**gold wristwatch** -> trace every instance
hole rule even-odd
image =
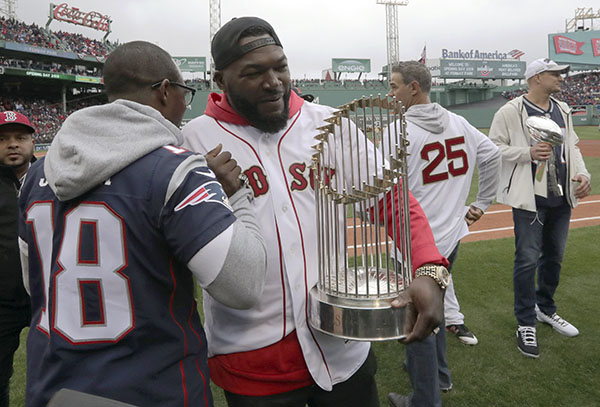
[[[444,266],[431,264],[427,264],[420,267],[415,271],[415,278],[422,276],[428,276],[433,278],[440,287],[445,290],[450,283],[451,276],[447,269]]]

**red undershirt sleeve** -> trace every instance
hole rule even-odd
[[[415,270],[425,264],[429,263],[442,265],[448,267],[449,263],[445,257],[441,255],[437,247],[428,221],[425,214],[417,200],[409,190],[409,206],[411,249],[412,253],[412,265],[413,275]],[[387,215],[387,232],[389,236],[393,236],[393,224],[396,228],[396,235],[401,236],[401,226],[398,208],[403,208],[399,203],[399,196],[398,189],[402,186],[401,181],[393,187],[392,191],[386,193],[385,197],[379,201],[379,216],[381,220]],[[384,209],[384,200],[387,207],[387,209]],[[394,214],[394,221],[390,220]],[[396,210],[392,214],[392,208]],[[392,206],[392,196],[394,204]]]

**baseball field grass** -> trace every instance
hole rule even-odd
[[[547,324],[538,326],[540,356],[537,360],[523,357],[517,349],[515,337],[516,323],[512,311],[512,267],[514,244],[511,238],[461,244],[459,255],[454,267],[455,287],[467,324],[481,342],[475,346],[462,345],[455,337],[448,336],[448,358],[455,389],[442,396],[444,406],[532,406],[549,407],[572,406],[588,407],[597,406],[600,399],[600,368],[597,344],[600,332],[597,313],[600,308],[600,274],[598,268],[600,257],[598,246],[600,239],[600,226],[571,229],[566,251],[560,285],[555,296],[559,313],[580,329],[580,336],[573,338],[567,338],[555,332]],[[373,344],[378,362],[377,379],[382,406],[386,406],[386,396],[388,392],[410,393],[410,384],[407,373],[401,368],[405,355],[404,346],[394,341]],[[26,330],[22,335],[22,344],[15,356],[15,372],[11,381],[11,406],[23,406],[25,387],[25,344]],[[222,392],[213,386],[216,407],[226,406]]]
[[[555,297],[559,313],[580,329],[580,335],[574,338],[567,338],[555,332],[547,325],[538,324],[539,359],[526,358],[517,350],[515,337],[516,323],[513,313],[512,268],[514,248],[514,238],[507,238],[461,244],[458,258],[454,267],[455,288],[468,326],[478,336],[479,344],[475,346],[462,345],[455,337],[448,336],[448,356],[454,387],[452,391],[442,395],[443,405],[481,407],[493,406],[556,407],[569,406],[590,407],[600,405],[600,360],[597,343],[600,336],[600,325],[597,312],[600,308],[600,251],[597,246],[600,239],[600,225],[570,230],[560,284]],[[405,355],[404,346],[394,341],[373,344],[378,362],[377,382],[382,407],[387,405],[386,397],[388,392],[409,393],[411,388],[407,373],[401,368]],[[27,329],[21,334],[21,346],[15,355],[14,372],[11,382],[11,406],[24,406],[25,394],[26,359],[25,344]],[[586,164],[592,175],[592,193],[600,192],[600,158],[585,157]],[[576,129],[581,139],[600,139],[597,127],[590,126]],[[216,407],[226,406],[221,390],[213,385],[213,393]]]
[[[580,329],[580,336],[572,338],[563,337],[547,325],[538,324],[539,359],[525,358],[517,349],[515,336],[516,322],[513,313],[512,266],[515,241],[511,238],[461,244],[458,257],[453,270],[456,291],[466,323],[479,339],[479,344],[475,346],[462,345],[455,337],[447,336],[448,358],[455,389],[442,396],[444,406],[542,406],[550,407],[571,406],[598,406],[600,398],[600,370],[597,344],[600,328],[595,312],[600,304],[600,276],[596,271],[600,256],[597,248],[600,237],[600,225],[571,230],[562,269],[560,284],[555,297],[559,313]],[[410,384],[407,374],[403,371],[404,349],[398,343],[386,342],[374,344],[379,366],[377,377],[382,405],[388,392],[410,393]]]

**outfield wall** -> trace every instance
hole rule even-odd
[[[431,91],[431,100],[466,118],[474,126],[480,128],[486,128],[490,127],[494,114],[507,100],[500,96],[501,92],[508,88],[490,88],[486,89],[476,88],[464,88],[445,90],[437,86]],[[314,95],[320,104],[336,107],[365,96],[381,94],[383,97],[387,92],[383,89],[311,89],[302,89],[303,93]],[[574,115],[574,125],[600,125],[600,106],[596,109],[592,106],[580,106]],[[204,113],[210,91],[202,90],[197,92],[192,107],[185,112],[184,121],[188,121]]]
[[[489,128],[491,124],[494,115],[498,108],[492,107],[478,107],[476,104],[470,107],[464,106],[455,108],[451,107],[448,109],[453,112],[464,117],[474,126],[478,128]],[[575,126],[586,125],[600,125],[600,110],[594,108],[594,106],[581,106],[574,109],[573,119],[573,123]]]

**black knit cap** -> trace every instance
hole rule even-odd
[[[282,47],[281,43],[273,28],[268,22],[256,17],[241,17],[233,19],[221,27],[214,37],[211,43],[211,51],[216,70],[221,70],[237,60],[247,53],[261,47],[269,45],[276,45]],[[272,38],[262,38],[248,43],[242,46],[239,45],[240,35],[247,29],[252,27],[262,27]]]

